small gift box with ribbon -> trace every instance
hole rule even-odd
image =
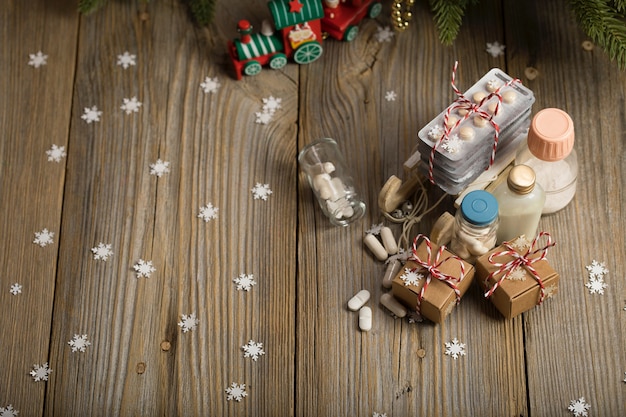
[[[546,260],[549,248],[553,247],[555,243],[548,232],[541,232],[534,240],[529,241],[523,236],[504,243],[476,260],[476,276],[479,283],[485,292],[485,297],[490,299],[499,311],[507,318],[512,318],[541,304],[548,298],[553,296],[558,291],[559,275]]]
[[[411,255],[404,267],[392,281],[392,292],[395,297],[408,307],[415,310],[417,314],[436,323],[441,323],[457,304],[470,286],[474,276],[474,267],[470,264],[450,252],[443,246],[439,246],[432,242],[425,235],[418,235],[413,242]]]

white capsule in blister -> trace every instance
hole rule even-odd
[[[387,250],[383,246],[381,242],[377,239],[375,235],[369,233],[364,237],[364,242],[366,245],[379,261],[383,261],[387,259],[388,255]]]
[[[382,227],[380,233],[383,245],[387,253],[390,255],[396,254],[398,250],[398,246],[391,230],[389,227]]]
[[[407,312],[406,308],[394,297],[389,293],[384,293],[380,299],[380,303],[393,313],[397,317],[401,318],[406,316]]]
[[[348,302],[347,307],[352,311],[358,311],[362,307],[363,307],[370,297],[370,291],[363,289],[354,295]]]
[[[362,307],[359,311],[359,326],[360,330],[364,331],[368,331],[371,330],[372,326],[372,309],[366,306]]]

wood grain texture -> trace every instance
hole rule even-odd
[[[111,2],[94,14],[80,17],[70,3],[8,1],[0,10],[0,61],[5,72],[0,77],[0,118],[5,136],[0,142],[0,233],[4,244],[0,253],[0,376],[0,407],[12,404],[24,416],[146,415],[190,416],[371,416],[375,411],[390,416],[567,416],[569,402],[583,396],[591,405],[590,416],[626,416],[624,384],[626,334],[623,190],[626,180],[624,94],[626,78],[601,50],[585,51],[579,46],[585,38],[569,14],[567,2],[510,2],[484,0],[467,11],[459,37],[452,47],[440,46],[426,1],[416,3],[412,27],[389,42],[377,42],[377,27],[389,25],[390,3],[376,20],[364,20],[354,42],[323,41],[324,56],[310,65],[290,65],[236,82],[226,52],[226,41],[237,36],[236,21],[246,17],[257,29],[270,15],[265,1],[220,1],[215,22],[207,29],[193,27],[183,1]],[[562,278],[559,294],[542,306],[512,320],[504,320],[475,285],[441,326],[395,319],[379,304],[385,267],[362,244],[367,228],[384,220],[376,207],[379,190],[390,175],[404,176],[402,166],[417,143],[417,131],[454,99],[449,77],[455,60],[460,61],[456,84],[464,91],[494,66],[520,78],[537,96],[534,112],[545,107],[561,107],[574,118],[580,167],[577,197],[564,211],[541,219],[541,228],[550,231],[558,242],[549,259]],[[321,137],[336,138],[369,209],[364,219],[346,228],[335,228],[322,213],[296,161],[299,149]],[[363,287],[371,292],[374,327],[368,334],[358,331],[358,315],[346,309],[346,302]],[[588,294],[586,267],[594,258],[610,268],[605,295]],[[266,126],[254,122],[268,96],[282,98],[282,107]],[[451,196],[445,199],[412,230],[427,233],[442,210],[454,211]],[[34,383],[28,374],[33,364],[48,361],[53,372],[48,383]],[[244,357],[241,347],[251,339],[263,343],[266,354],[256,362]],[[227,401],[224,389],[233,382],[246,384],[248,396],[240,402]],[[467,345],[467,355],[456,360],[444,354],[444,344],[455,338]],[[34,233],[45,227],[55,232],[55,244],[44,248],[33,245]],[[72,352],[67,342],[76,334],[87,334],[92,344],[84,353]],[[249,292],[237,291],[232,279],[241,274],[253,274],[257,283]],[[90,250],[100,242],[112,244],[114,254],[105,262],[94,259]],[[156,271],[148,278],[138,278],[132,267],[140,259],[153,261]],[[29,54],[41,50],[50,56],[47,65],[37,70],[27,65]],[[58,164],[45,160],[52,143],[66,147],[67,157]],[[81,118],[84,108],[96,105],[103,113],[101,121],[87,125]],[[199,317],[197,329],[183,334],[178,324],[183,313]],[[143,103],[138,113],[126,115],[120,108],[124,99],[135,96]],[[253,199],[251,190],[257,183],[268,184],[274,193],[265,201]],[[170,172],[159,178],[150,174],[150,165],[159,159],[170,162]],[[115,61],[124,50],[137,55],[137,65],[124,70]],[[218,208],[218,218],[205,223],[197,214],[209,202]],[[484,51],[486,42],[505,43],[505,55],[493,58]],[[215,93],[204,93],[199,85],[207,77],[217,77],[221,85]],[[443,196],[438,188],[427,185],[430,205]],[[25,285],[17,297],[7,291],[15,281]],[[531,81],[523,73],[531,65],[539,75]],[[397,101],[385,101],[387,91],[396,91]]]
[[[67,148],[73,86],[78,17],[58,1],[50,2],[38,1],[29,3],[8,1],[0,7],[0,26],[3,40],[0,44],[0,66],[3,70],[0,79],[0,122],[2,126],[2,138],[0,142],[0,186],[2,245],[0,252],[0,307],[1,350],[0,371],[3,381],[0,385],[0,408],[11,404],[24,415],[40,415],[44,407],[45,382],[34,382],[29,374],[34,364],[43,364],[48,361],[58,253],[66,161],[48,162],[46,152],[55,144]],[[34,244],[35,234],[45,228],[54,234],[53,243],[44,247]],[[29,65],[30,55],[39,51],[48,55],[48,64],[36,68]],[[15,282],[22,285],[22,294],[14,295],[8,291]]]

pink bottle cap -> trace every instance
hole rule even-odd
[[[528,135],[528,147],[531,153],[536,157],[545,161],[555,161],[563,159],[569,155],[573,148],[575,135],[573,122],[570,116],[562,110],[555,108],[547,108],[538,112],[533,118]]]

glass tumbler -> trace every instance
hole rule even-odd
[[[333,225],[346,226],[359,219],[364,215],[366,208],[365,204],[359,195],[355,186],[354,181],[346,166],[345,160],[335,140],[328,138],[323,138],[304,147],[299,153],[298,160],[302,170],[303,170],[323,212],[330,220]]]

